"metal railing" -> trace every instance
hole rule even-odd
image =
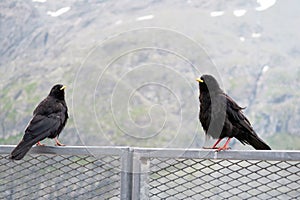
[[[218,152],[212,150],[192,149],[170,149],[114,147],[35,147],[20,161],[12,161],[7,158],[14,146],[0,146],[0,199],[198,199],[300,199],[300,151],[239,151],[233,150]]]

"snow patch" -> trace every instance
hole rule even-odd
[[[140,21],[153,19],[154,17],[154,15],[145,15],[147,16],[143,16],[136,18],[136,21]]]
[[[270,67],[267,65],[265,65],[262,70],[262,73],[264,73],[268,71]]]
[[[234,10],[233,13],[236,17],[240,17],[246,14],[247,11],[243,9],[239,9],[241,10]]]
[[[53,17],[57,17],[67,12],[72,8],[69,7],[66,7],[62,8],[56,11],[52,12],[53,11],[48,11],[47,14]]]
[[[262,36],[261,35],[260,33],[252,33],[252,37],[254,38],[258,38]]]
[[[216,17],[224,15],[224,11],[214,11],[210,13],[211,18],[212,17]]]
[[[257,11],[262,11],[266,10],[271,7],[275,5],[276,1],[277,0],[257,0],[257,3],[261,5],[260,6],[255,8]]]
[[[32,2],[44,3],[48,0],[32,0]]]

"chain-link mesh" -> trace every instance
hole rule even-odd
[[[1,172],[0,170],[0,199],[85,199],[120,199],[120,158],[115,156],[104,156],[96,158],[92,156],[83,155],[79,156],[61,155],[41,155],[31,154],[26,155],[24,159],[20,161],[12,161],[7,159],[8,155],[2,154],[0,157]]]
[[[300,199],[300,151],[226,151],[218,153],[210,150],[160,149],[150,149],[122,147],[77,147],[51,148],[35,147],[21,161],[12,161],[7,158],[14,146],[0,146],[0,199],[107,199],[214,199],[294,199]]]
[[[300,161],[273,161],[251,160],[223,160],[201,159],[181,159],[159,158],[152,158],[150,162],[150,166],[149,191],[151,199],[241,199],[295,199],[300,198]]]

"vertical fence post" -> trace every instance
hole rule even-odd
[[[124,148],[124,149],[121,155],[121,195],[121,200],[131,200],[132,198],[132,173],[133,169],[132,168],[133,152],[131,148]]]
[[[150,161],[148,157],[143,157],[141,153],[134,151],[133,156],[133,178],[132,195],[132,199],[135,200],[140,200],[149,199],[149,175],[150,165]]]

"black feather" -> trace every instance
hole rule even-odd
[[[53,86],[49,94],[36,108],[33,113],[33,117],[25,130],[25,133],[22,139],[15,149],[10,153],[10,159],[17,160],[22,159],[31,148],[35,144],[40,141],[46,138],[53,138],[58,137],[60,133],[63,129],[67,121],[68,117],[68,109],[65,100],[64,94],[63,85],[58,84],[58,85]]]
[[[218,83],[214,77],[210,75],[203,75],[199,80],[200,97],[199,95],[200,105],[200,109],[199,118],[205,133],[215,138],[221,139],[227,137],[231,138],[233,137],[237,138],[240,142],[244,144],[248,144],[252,146],[256,149],[263,150],[272,150],[262,139],[260,139],[253,129],[250,122],[245,116],[242,111],[244,108],[240,107],[235,101],[222,91]]]

